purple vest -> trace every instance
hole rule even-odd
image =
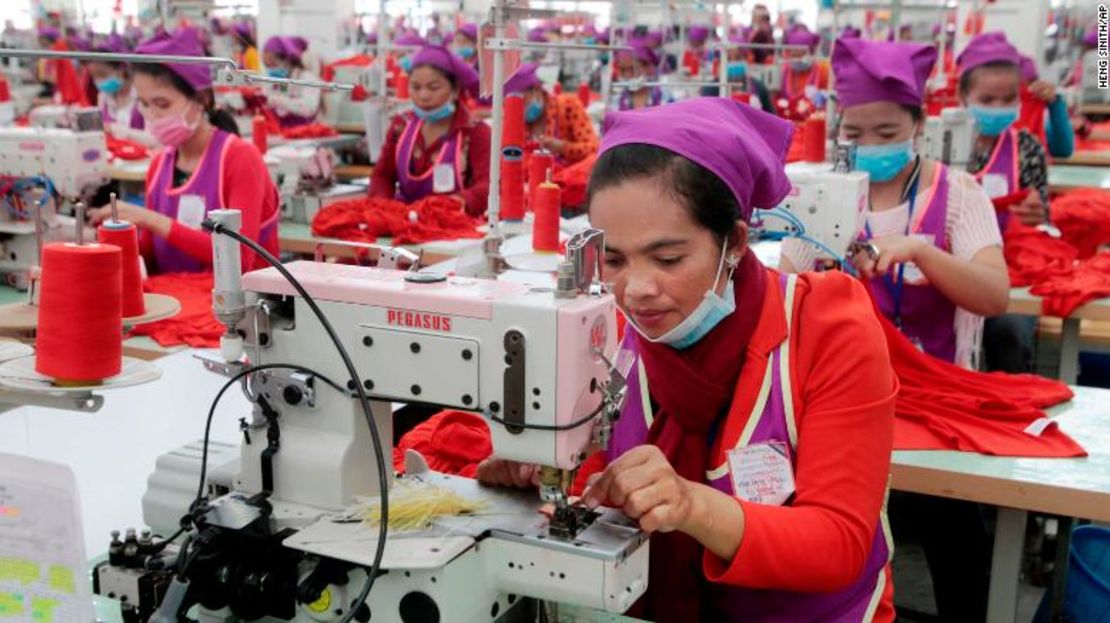
[[[461,133],[452,129],[444,141],[434,162],[424,173],[417,175],[412,173],[412,156],[416,140],[423,126],[423,121],[413,117],[407,123],[397,143],[395,159],[398,181],[397,199],[406,203],[414,202],[434,194],[434,173],[437,166],[448,165],[453,169],[455,187],[452,192],[457,192],[463,189],[460,166],[463,160]]]
[[[634,109],[632,94],[627,88],[621,94],[618,102],[619,110],[623,111]],[[659,106],[663,101],[663,93],[661,87],[652,87],[650,93],[648,101],[645,107],[652,107]]]
[[[1019,156],[1018,149],[1018,130],[1009,127],[997,140],[994,149],[988,162],[983,169],[974,175],[975,179],[982,184],[984,177],[988,174],[1001,175],[1006,181],[1007,187],[1006,194],[1016,193],[1020,188]],[[1008,209],[997,213],[998,224],[1001,232],[1005,233],[1010,215]],[[992,200],[998,196],[991,196]]]
[[[876,529],[870,553],[860,576],[849,588],[833,593],[803,593],[787,591],[751,589],[703,581],[702,620],[708,621],[764,623],[802,623],[806,622],[851,623],[869,621],[885,587],[885,569],[892,551],[885,527],[885,506]],[[739,448],[752,444],[776,441],[788,446],[791,461],[795,462],[797,435],[794,429],[794,406],[789,384],[789,337],[772,352],[760,392],[767,399],[758,401],[743,434],[734,447]],[[612,461],[635,446],[645,444],[650,423],[650,405],[647,401],[647,386],[638,356],[629,377],[626,401],[621,416],[614,427],[606,457]],[[727,463],[706,472],[707,483],[730,496],[734,494],[728,466]],[[780,286],[783,290],[789,331],[796,275],[780,275]],[[635,352],[636,346],[630,329],[621,346]]]
[[[887,318],[895,322],[900,320],[902,333],[920,345],[925,352],[935,357],[951,363],[956,358],[955,304],[934,287],[926,283],[917,285],[904,283],[901,289],[900,319],[896,319],[895,294],[883,278],[874,278],[869,281],[869,289],[879,308]],[[935,246],[943,250],[949,249],[946,233],[948,185],[947,167],[938,163],[929,201],[921,209],[916,225],[911,222],[911,234],[931,235]],[[896,273],[888,277],[896,285]]]
[[[231,134],[217,129],[213,133],[201,162],[184,185],[173,189],[173,173],[176,161],[176,149],[168,148],[158,162],[158,168],[152,177],[153,182],[147,193],[147,207],[176,221],[178,217],[179,200],[183,195],[198,195],[205,203],[205,215],[212,210],[225,208],[222,202],[222,186],[224,162],[233,138]],[[177,272],[202,272],[207,268],[182,251],[172,246],[166,238],[154,235],[153,240],[155,262],[160,273]],[[264,243],[272,236],[276,236],[278,210],[270,221],[262,223],[259,242]]]

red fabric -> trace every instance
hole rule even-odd
[[[476,477],[478,463],[491,455],[492,447],[488,426],[481,417],[472,413],[447,410],[435,415],[405,434],[393,451],[393,463],[395,471],[404,473],[404,457],[406,450],[412,449],[423,455],[432,470],[472,478]]]
[[[577,163],[561,169],[557,167],[553,176],[553,182],[559,185],[562,191],[561,197],[562,207],[569,209],[582,209],[586,205],[588,182],[597,159],[596,153]]]
[[[145,159],[149,157],[149,151],[145,145],[135,141],[115,137],[110,134],[106,134],[106,146],[112,157],[128,161]]]
[[[1102,245],[1110,244],[1110,193],[1104,190],[1094,189],[1081,189],[1066,193],[1053,200],[1052,207],[1052,216],[1053,224],[1060,229],[1064,239],[1076,247],[1079,259],[1085,259],[1094,255]]]
[[[1008,213],[1013,206],[1021,204],[1033,189],[1026,188],[1010,194],[992,199],[992,203],[996,213]]]
[[[1048,104],[1042,99],[1030,92],[1028,85],[1022,84],[1020,92],[1020,114],[1018,119],[1015,123],[1015,127],[1026,130],[1036,138],[1041,145],[1047,149],[1047,143],[1045,127],[1045,114]]]
[[[1011,224],[1005,234],[1003,249],[1010,276],[1011,285],[1015,287],[1024,287],[1039,282],[1053,274],[1070,271],[1079,255],[1075,247],[1064,240],[1054,238],[1041,232],[1034,228]]]
[[[362,242],[375,242],[378,238],[391,237],[394,244],[415,244],[436,240],[452,240],[466,238],[480,238],[482,234],[476,230],[481,221],[467,215],[456,200],[448,197],[432,195],[410,205],[392,199],[372,198],[360,198],[333,203],[317,213],[312,222],[313,235]]]
[[[61,104],[85,106],[90,106],[73,62],[67,59],[56,59],[47,61],[55,80],[55,99]],[[59,40],[50,49],[57,51],[68,51],[68,47],[63,40]]]
[[[319,138],[337,136],[339,133],[333,128],[324,124],[318,123],[313,123],[294,127],[279,129],[280,133],[284,138],[290,139]]]
[[[1080,307],[1093,300],[1110,296],[1110,251],[1105,251],[1078,263],[1070,270],[1052,274],[1036,283],[1030,289],[1031,293],[1042,297],[1042,314],[1048,316],[1067,317]]]
[[[169,273],[149,277],[144,283],[144,291],[172,296],[181,303],[182,310],[174,317],[148,324],[138,325],[132,331],[132,335],[147,335],[164,347],[184,345],[196,348],[211,348],[219,346],[219,338],[227,329],[215,317],[212,311],[212,299],[213,277],[212,273]]]
[[[334,81],[335,68],[342,66],[356,66],[363,67],[370,66],[373,62],[373,57],[363,54],[359,54],[354,56],[338,60],[323,66],[321,76],[324,81]]]
[[[1046,415],[1041,409],[1067,401],[1074,395],[1065,383],[1034,375],[1010,375],[1003,373],[982,373],[965,369],[923,353],[881,314],[877,313],[885,333],[893,365],[900,383],[896,411],[894,446],[896,450],[957,450],[990,455],[1032,457],[1086,457],[1086,451],[1051,422],[1040,435],[1025,433],[1027,427]]]
[[[276,187],[270,178],[268,170],[261,156],[253,144],[238,137],[231,136],[222,173],[222,205],[232,209],[239,209],[242,213],[242,234],[253,240],[259,241],[262,224],[273,220],[280,206]],[[168,238],[169,243],[209,267],[212,262],[212,245],[210,235],[202,230],[186,226],[175,220],[172,225]],[[243,270],[248,271],[268,266],[265,260],[244,247],[241,257]],[[144,238],[152,235],[149,230],[141,230],[140,243],[148,266],[155,266],[149,240],[144,243]],[[165,156],[164,150],[155,154],[146,176],[146,188],[151,189],[154,185],[153,175],[157,170],[156,161]],[[269,239],[260,241],[268,252],[276,256],[280,254],[278,237],[274,235]]]

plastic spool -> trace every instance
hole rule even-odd
[[[501,164],[502,168],[500,184],[500,195],[501,205],[500,218],[505,221],[522,221],[525,213],[524,172],[524,162],[518,157],[514,158],[503,154]]]
[[[528,200],[529,207],[532,208],[535,200],[534,195],[535,189],[539,187],[548,177],[548,173],[554,166],[554,157],[552,153],[545,150],[539,150],[532,153],[528,167],[528,187],[529,189]]]
[[[409,76],[401,71],[397,76],[396,81],[396,97],[403,100],[409,98]]]
[[[128,318],[143,316],[146,312],[142,281],[141,263],[138,247],[138,230],[131,222],[107,220],[98,229],[98,241],[102,244],[114,245],[121,249],[122,299],[122,316]]]
[[[523,96],[517,94],[506,96],[504,100],[502,146],[523,147],[525,135],[524,106]]]
[[[536,188],[534,196],[533,250],[537,252],[557,252],[559,248],[559,223],[561,199],[561,188],[552,182],[549,169],[548,179]]]
[[[252,141],[259,153],[264,155],[267,151],[268,147],[268,138],[266,121],[264,116],[257,115],[252,118]]]
[[[97,243],[84,245],[58,242],[46,245],[42,251],[41,301],[38,322],[36,372],[54,379],[57,385],[93,385],[120,373],[122,364],[122,304],[121,251],[119,247]]]
[[[811,116],[805,121],[803,133],[803,157],[806,162],[815,163],[821,163],[825,161],[826,155],[826,121],[824,115],[816,114]]]

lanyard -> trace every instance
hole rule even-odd
[[[902,325],[901,309],[904,290],[904,277],[905,263],[899,263],[896,282],[888,275],[883,275],[881,280],[893,299],[894,307],[893,321],[896,327],[901,331]],[[915,206],[917,191],[920,178],[921,160],[917,157],[914,168],[909,179],[903,189],[902,202],[906,202],[908,194],[908,213],[904,236],[910,236]],[[868,220],[865,224],[865,230],[869,240],[874,237]]]

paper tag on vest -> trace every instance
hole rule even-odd
[[[734,493],[738,497],[746,501],[770,505],[783,505],[795,492],[793,468],[789,458],[786,444],[775,441],[734,449],[728,452],[728,462]]]
[[[181,224],[194,229],[200,229],[203,220],[206,212],[206,206],[203,197],[196,195],[184,195],[179,198],[177,219]]]
[[[451,193],[456,190],[455,183],[455,172],[453,166],[446,164],[439,164],[434,167],[433,176],[433,192],[437,194],[447,193]]]
[[[988,197],[992,199],[1005,196],[1010,194],[1008,181],[1005,175],[994,173],[987,173],[982,177],[981,184]]]

